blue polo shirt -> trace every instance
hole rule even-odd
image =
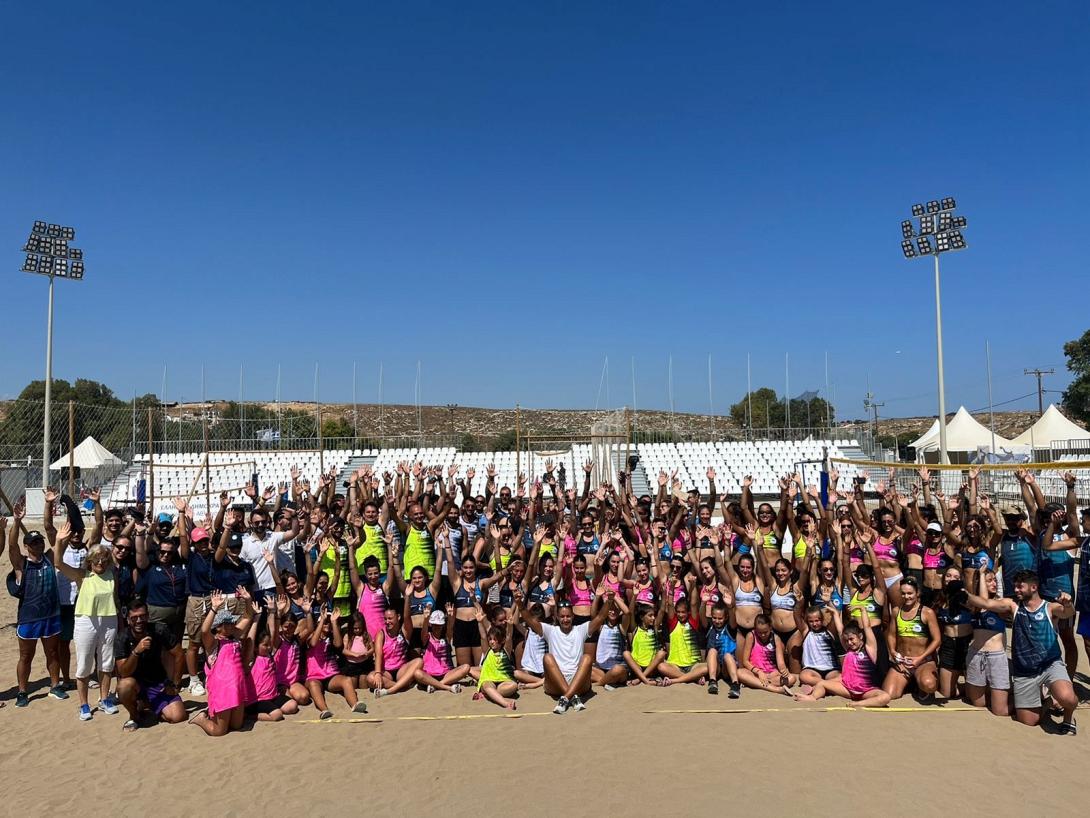
[[[213,587],[225,594],[231,594],[235,593],[237,586],[241,585],[248,590],[254,590],[256,581],[252,566],[249,562],[242,560],[237,564],[233,563],[226,557],[222,562],[213,564]]]
[[[210,551],[207,556],[203,556],[191,547],[187,562],[187,589],[189,596],[195,596],[202,597],[210,595],[215,588],[213,580],[213,555]]]
[[[178,607],[185,604],[187,593],[187,570],[185,566],[175,565],[167,566],[153,565],[141,572],[135,589],[145,600],[148,605],[159,607]]]

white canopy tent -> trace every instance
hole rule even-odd
[[[59,471],[67,468],[71,465],[82,470],[90,470],[113,466],[118,467],[123,466],[124,462],[118,458],[91,436],[87,436],[71,453],[67,453],[50,465],[50,471]]]
[[[1055,404],[1051,404],[1038,420],[1028,429],[1014,439],[1015,444],[1031,446],[1035,448],[1050,448],[1053,441],[1063,441],[1090,438],[1090,432],[1064,416],[1057,408]]]
[[[993,448],[993,436],[991,431],[977,420],[962,406],[947,424],[947,452],[976,452],[980,447]],[[911,445],[916,448],[917,454],[938,451],[940,447],[937,418],[931,430]],[[996,451],[1014,446],[1012,441],[997,434],[994,437],[994,448]]]
[[[937,441],[939,433],[939,423],[937,417],[929,429],[915,441],[908,446],[920,450],[929,440],[933,438]]]

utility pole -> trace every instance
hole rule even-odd
[[[1054,374],[1054,369],[1052,368],[1045,370],[1039,368],[1029,369],[1024,369],[1024,374],[1028,376],[1031,375],[1035,376],[1037,380],[1037,385],[1039,409],[1039,416],[1043,415],[1043,389],[1042,376]]]
[[[865,411],[869,411],[873,410],[874,438],[876,445],[878,438],[878,422],[879,418],[878,411],[878,407],[884,407],[884,402],[876,402],[873,400],[875,396],[869,389],[864,398],[864,407]]]
[[[448,403],[445,407],[448,411],[450,415],[450,433],[452,437],[452,443],[453,441],[453,437],[455,433],[455,421],[454,423],[455,412],[459,405],[455,403]]]

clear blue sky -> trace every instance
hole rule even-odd
[[[283,397],[312,398],[315,361],[321,365],[321,400],[350,400],[352,361],[359,364],[359,401],[374,401],[382,361],[386,402],[413,402],[416,361],[421,360],[425,403],[594,407],[607,354],[610,405],[631,403],[630,358],[635,356],[639,407],[665,407],[667,356],[673,354],[676,409],[707,410],[707,353],[712,353],[715,408],[721,412],[744,393],[746,353],[752,354],[754,384],[784,388],[784,353],[791,352],[791,393],[824,386],[825,350],[841,416],[860,416],[868,381],[889,415],[934,412],[934,309],[931,262],[902,259],[899,223],[914,202],[953,194],[969,220],[969,251],[944,257],[944,294],[948,406],[986,404],[985,339],[991,340],[996,402],[1033,391],[1023,367],[1055,366],[1052,389],[1067,385],[1061,344],[1084,332],[1090,140],[1090,18],[1083,3],[922,5],[651,3],[6,4],[1,6],[0,234],[7,249],[0,327],[0,397],[42,376],[46,281],[19,271],[21,242],[35,217],[73,225],[88,260],[84,283],[58,282],[55,376],[102,379],[123,396],[160,391],[164,363],[169,366],[167,398],[199,399],[204,364],[209,398],[238,396],[239,363],[245,363],[246,398],[272,398],[280,363]]]

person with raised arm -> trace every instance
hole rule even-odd
[[[93,715],[88,700],[89,683],[97,662],[99,677],[99,710],[109,715],[117,714],[118,707],[111,693],[115,655],[114,646],[118,622],[118,605],[111,549],[104,545],[96,545],[89,549],[82,568],[74,568],[63,558],[71,536],[71,525],[66,521],[58,533],[54,547],[54,565],[77,589],[74,619],[74,639],[76,650],[76,677],[80,720],[89,721]]]
[[[991,599],[971,594],[967,596],[968,603],[974,607],[997,614],[1012,623],[1011,666],[1015,719],[1024,724],[1037,727],[1042,717],[1042,688],[1048,688],[1052,699],[1064,711],[1058,732],[1069,735],[1076,734],[1075,710],[1078,700],[1062,659],[1055,620],[1074,616],[1074,608],[1070,595],[1062,594],[1056,602],[1048,602],[1039,595],[1039,578],[1034,571],[1022,570],[1013,577],[1014,597]]]
[[[841,610],[832,609],[833,628],[840,633],[841,642],[845,650],[842,672],[839,678],[829,677],[819,681],[809,694],[799,694],[794,697],[799,701],[817,701],[831,694],[847,699],[850,707],[886,707],[890,701],[890,695],[877,685],[878,639],[874,632],[869,612],[865,608],[860,611],[859,623],[852,621],[844,624]]]
[[[778,515],[770,503],[760,503],[755,513],[751,490],[752,482],[752,475],[744,475],[742,482],[741,506],[745,523],[754,528],[753,547],[761,547],[773,553],[773,559],[782,556],[782,545],[786,524],[786,497],[787,485],[785,480],[780,479],[781,497],[781,507]]]
[[[50,681],[49,695],[57,699],[67,699],[68,695],[61,683],[59,660],[59,637],[61,630],[60,604],[56,571],[51,554],[46,554],[46,538],[41,532],[27,531],[23,538],[24,556],[15,541],[8,550],[12,569],[6,577],[8,593],[18,600],[16,619],[16,634],[18,638],[19,656],[16,670],[18,689],[15,703],[16,707],[26,707],[29,703],[28,687],[30,671],[39,640],[42,645]],[[15,531],[17,536],[25,511],[22,506],[16,505],[14,509]]]
[[[136,731],[143,713],[152,712],[158,720],[173,724],[181,723],[186,720],[185,706],[170,680],[174,672],[173,637],[167,628],[150,628],[147,605],[137,597],[130,604],[127,614],[127,627],[122,637],[115,642],[115,666],[119,679],[117,687],[118,699],[125,708],[129,717],[122,727],[125,732]]]
[[[188,637],[188,646],[185,653],[185,663],[189,678],[187,691],[193,696],[204,696],[206,691],[199,674],[200,667],[199,660],[201,648],[201,630],[204,618],[210,606],[211,594],[215,588],[213,577],[214,569],[210,535],[208,529],[202,526],[190,528],[192,521],[188,515],[188,510],[182,502],[178,518],[178,556],[186,571],[186,597],[184,620],[185,630]]]
[[[1045,529],[1040,538],[1039,559],[1040,594],[1046,600],[1052,602],[1057,601],[1060,594],[1065,594],[1073,599],[1075,595],[1074,576],[1076,557],[1080,543],[1077,526],[1070,527],[1064,509],[1050,503],[1044,510],[1037,512],[1046,518]],[[1069,677],[1073,678],[1078,664],[1078,643],[1076,637],[1073,618],[1064,618],[1057,621],[1057,628]],[[1073,485],[1069,490],[1069,494],[1073,493]]]
[[[354,681],[340,672],[336,655],[342,648],[344,643],[338,620],[330,606],[322,605],[316,617],[313,605],[307,610],[308,644],[306,655],[306,687],[322,720],[332,718],[332,712],[327,706],[326,691],[340,693],[354,713],[367,713],[367,703],[358,700]]]
[[[247,666],[247,678],[245,714],[259,721],[282,721],[284,717],[298,712],[299,704],[293,697],[281,692],[278,682],[276,658],[280,643],[280,615],[289,615],[290,607],[286,595],[278,594],[274,601],[271,597],[266,600],[264,622],[259,616],[255,616],[251,625],[247,643],[251,648],[249,655],[243,656]]]
[[[369,634],[373,641],[384,626],[384,613],[391,603],[391,598],[395,590],[401,591],[401,580],[400,568],[394,552],[394,540],[391,532],[384,532],[383,537],[387,550],[387,564],[391,569],[384,574],[380,560],[371,552],[360,562],[349,560],[349,572],[351,583],[357,598],[357,611],[363,616]],[[351,549],[358,538],[353,534],[349,534],[348,544]],[[365,577],[360,577],[359,566],[361,566]]]
[[[921,603],[918,582],[910,577],[901,579],[899,586],[900,605],[891,605],[891,625],[885,635],[891,663],[883,687],[892,700],[899,699],[907,690],[910,684],[914,683],[921,700],[928,701],[932,699],[939,682],[936,658],[942,639],[942,633],[934,611]]]
[[[226,598],[219,592],[213,593],[208,612],[202,624],[202,640],[206,657],[207,709],[197,714],[193,720],[207,735],[217,738],[242,727],[248,698],[248,675],[246,666],[251,655],[250,627],[255,617],[260,616],[261,607],[241,586],[235,593],[245,603],[244,614],[236,615],[225,607]]]
[[[415,500],[406,504],[404,497],[392,520],[400,534],[404,544],[403,557],[403,570],[405,575],[411,577],[412,568],[423,567],[430,578],[436,574],[437,558],[434,538],[436,533],[444,523],[448,504],[452,501],[450,490],[442,492],[439,506],[434,513],[429,514],[421,502]],[[422,464],[418,463],[413,465],[413,473],[420,487],[423,473]],[[407,513],[407,521],[403,518]]]
[[[88,547],[84,537],[85,527],[79,509],[71,498],[63,494],[58,495],[52,488],[46,488],[43,515],[43,526],[49,544],[52,548],[57,543],[57,529],[54,524],[54,506],[59,502],[66,510],[69,535],[68,546],[64,552],[64,558],[68,565],[82,573],[88,552]],[[59,562],[54,564],[58,570],[57,579],[61,618],[61,630],[58,641],[58,655],[62,686],[67,690],[73,687],[71,679],[71,651],[74,635],[76,599],[78,591],[77,585],[60,568]]]
[[[763,549],[756,544],[757,530],[753,525],[746,525],[745,542],[750,544],[752,551],[737,558],[737,566],[731,557],[720,562],[717,567],[725,575],[734,600],[734,616],[738,647],[735,656],[737,663],[742,664],[744,655],[743,648],[745,637],[754,629],[756,619],[767,607],[767,591],[771,581]]]
[[[515,677],[515,668],[511,641],[514,627],[515,617],[507,618],[505,625],[490,625],[482,606],[476,601],[474,608],[475,616],[481,635],[481,641],[489,646],[479,668],[478,689],[473,699],[485,698],[501,707],[514,711],[517,707],[515,700],[520,686]],[[523,601],[521,594],[516,600],[515,610],[521,612]]]
[[[543,622],[531,612],[521,608],[517,609],[523,620],[532,631],[546,640],[547,652],[543,661],[545,679],[544,688],[547,695],[558,698],[553,713],[564,714],[570,708],[578,711],[586,709],[581,697],[590,692],[593,658],[583,650],[588,637],[599,630],[616,602],[611,591],[606,603],[590,622],[575,623],[571,603],[566,599],[558,604],[557,616],[558,624],[554,625]]]
[[[412,623],[408,620],[403,621],[400,613],[395,608],[388,608],[384,614],[384,626],[375,637],[375,670],[367,681],[377,698],[409,689],[415,682],[415,674],[422,666],[422,660],[414,656],[409,644],[412,633]]]
[[[969,595],[966,602],[976,609],[972,638],[966,660],[966,700],[975,707],[987,707],[995,716],[1010,717],[1010,697],[1011,679],[1007,651],[1006,629],[1009,623],[999,614],[972,604],[973,596]],[[977,585],[976,596],[988,600],[994,600],[998,594],[998,584],[994,571],[986,569],[977,572]]]

